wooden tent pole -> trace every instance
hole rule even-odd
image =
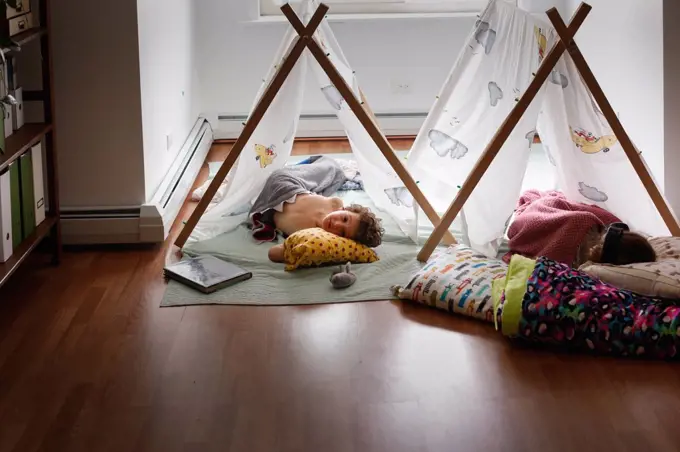
[[[227,175],[239,156],[295,65],[299,58],[311,39],[313,34],[324,18],[328,10],[328,6],[321,4],[310,20],[308,26],[298,31],[299,35],[293,43],[289,51],[249,117],[240,135],[195,209],[175,241],[175,245],[182,248],[188,239]]]
[[[582,3],[571,19],[569,27],[545,57],[528,87],[496,133],[478,160],[443,217],[441,222],[434,230],[419,253],[417,259],[422,262],[427,261],[449,227],[458,214],[496,156],[545,82],[560,58],[572,41],[573,37],[583,23],[591,9],[589,5]],[[555,12],[557,14],[556,8],[552,8]]]
[[[441,225],[441,220],[436,211],[431,205],[397,155],[385,136],[380,130],[372,115],[357,98],[340,73],[330,60],[325,52],[312,36],[307,44],[308,48],[328,77],[375,143],[425,214],[434,226]],[[282,10],[296,31],[300,31],[303,25],[290,7],[285,8],[285,4]],[[446,227],[442,232],[439,240],[444,239],[445,244],[455,244],[456,240]]]
[[[635,170],[669,230],[673,236],[680,236],[680,226],[676,217],[662,194],[655,183],[645,164],[624,128],[576,43],[572,41],[567,49],[583,81],[592,94]],[[554,9],[547,13],[558,35],[563,40],[569,33],[561,17]]]

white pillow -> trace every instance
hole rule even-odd
[[[401,299],[412,301],[446,311],[475,318],[489,322],[493,322],[493,302],[491,288],[493,280],[505,277],[507,272],[507,265],[501,260],[487,257],[462,244],[458,244],[450,247],[443,251],[433,255],[426,265],[411,277],[410,281],[404,287],[396,286],[392,287],[393,294]]]

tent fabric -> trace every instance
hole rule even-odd
[[[635,229],[654,236],[670,235],[669,230],[600,109],[581,77],[571,57],[566,56],[561,59],[546,86],[537,128],[545,149],[555,169],[558,188],[571,200],[597,205],[613,213]],[[648,174],[654,176],[645,162]]]
[[[290,156],[302,106],[306,78],[310,70],[317,81],[320,89],[343,125],[362,176],[364,188],[377,207],[393,217],[403,231],[410,231],[409,236],[416,241],[417,237],[413,227],[415,216],[412,197],[406,206],[398,197],[404,189],[401,181],[323,70],[316,61],[309,50],[305,50],[255,131],[228,177],[227,192],[222,202],[215,205],[202,216],[192,234],[191,240],[205,240],[233,229],[243,218],[237,215],[245,213],[262,188],[268,176],[275,170],[283,167]],[[315,33],[315,38],[358,98],[361,94],[357,79],[325,19]],[[291,27],[287,32],[277,53],[270,71],[264,79],[253,105],[253,110],[297,34]],[[318,0],[305,0],[296,11],[306,25],[319,4]]]
[[[538,133],[555,172],[559,188],[569,200],[596,205],[612,212],[635,229],[654,235],[667,235],[668,230],[570,58],[565,54],[483,176],[450,230],[464,230],[467,235],[464,241],[477,250],[491,256],[496,255],[520,194],[534,136]],[[548,23],[504,0],[491,0],[482,11],[404,162],[432,206],[441,214],[446,210],[478,159],[531,81],[543,58],[557,40],[557,34]],[[236,226],[232,216],[246,212],[271,172],[283,166],[290,154],[302,104],[305,76],[310,68],[344,127],[363,178],[365,189],[378,208],[391,216],[405,233],[415,241],[419,241],[419,230],[431,225],[384,157],[311,54],[306,50],[255,132],[228,178],[227,194],[221,202],[204,214],[191,237],[200,240],[213,237]],[[358,82],[325,19],[315,37],[358,97],[360,93]],[[287,33],[270,72],[263,84],[263,90],[296,34],[292,28]],[[303,22],[307,23],[318,3],[314,0],[306,0],[301,6]]]
[[[594,204],[612,212],[634,227],[653,235],[668,234],[666,227],[624,152],[580,76],[570,56],[565,53],[465,204],[465,211],[471,247],[495,255],[520,193],[533,138],[538,133],[556,174],[559,188],[572,201]],[[531,81],[543,58],[558,39],[555,30],[543,20],[502,0],[492,0],[482,13],[423,126],[409,155],[408,166],[417,179],[429,181],[421,188],[437,210],[450,203],[457,190]]]

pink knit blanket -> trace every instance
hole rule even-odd
[[[523,193],[518,202],[515,219],[508,230],[510,252],[504,258],[507,262],[512,254],[520,254],[532,258],[543,256],[556,261],[571,265],[577,256],[579,246],[591,227],[598,225],[606,225],[621,221],[613,214],[597,206],[569,201],[562,193],[554,191],[542,192],[535,190],[530,190]]]

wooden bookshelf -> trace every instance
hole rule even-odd
[[[20,49],[10,48],[2,48],[2,52],[9,58],[17,49],[22,51],[30,46],[39,46],[39,53],[42,85],[40,89],[31,91],[29,95],[24,98],[24,102],[38,102],[42,104],[43,123],[26,123],[5,140],[5,151],[0,156],[0,171],[6,170],[12,163],[31,150],[34,145],[42,141],[45,161],[45,197],[47,201],[45,220],[38,224],[32,234],[25,238],[21,244],[14,249],[11,257],[5,262],[0,264],[0,287],[6,283],[11,276],[46,237],[51,236],[52,257],[55,264],[59,263],[61,255],[61,239],[59,193],[57,158],[54,136],[55,125],[53,111],[53,90],[50,31],[50,2],[46,0],[31,0],[33,16],[38,18],[38,26],[11,37]],[[23,91],[28,91],[25,86]]]

